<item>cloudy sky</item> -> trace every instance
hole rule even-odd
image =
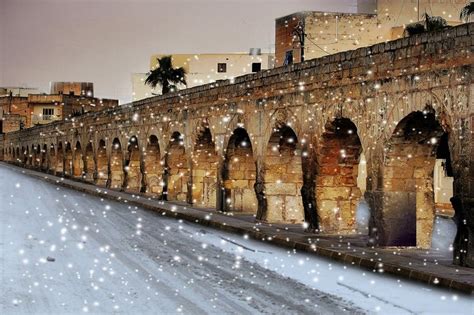
[[[259,47],[267,51],[274,46],[274,19],[297,11],[308,10],[356,12],[357,0],[146,0],[0,0],[0,86],[19,86],[36,87],[48,93],[50,81],[94,81],[96,97],[119,98],[122,103],[131,101],[131,73],[148,71],[149,57],[154,53],[246,52],[251,47]]]

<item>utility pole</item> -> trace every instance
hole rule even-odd
[[[420,21],[420,2],[421,1],[417,0],[417,11],[418,21]]]
[[[306,35],[304,30],[304,26],[302,21],[300,21],[293,31],[293,35],[296,37],[297,37],[300,47],[300,53],[301,59],[300,57],[300,62],[303,62],[304,60],[304,39]]]

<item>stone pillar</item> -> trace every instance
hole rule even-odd
[[[460,131],[461,133],[456,139],[460,139],[455,147],[453,157],[454,185],[454,194],[451,200],[455,213],[454,219],[458,228],[454,243],[453,263],[459,265],[474,268],[474,132],[474,107],[468,120],[464,122],[463,126]]]
[[[316,169],[316,159],[315,154],[312,150],[305,146],[302,151],[307,153],[307,156],[303,156],[302,161],[302,169],[306,171],[303,172],[303,185],[301,189],[301,193],[303,201],[304,212],[305,218],[305,222],[307,225],[307,231],[315,231],[319,230],[319,216],[317,210],[315,201]]]
[[[258,155],[256,163],[256,178],[254,188],[258,202],[258,206],[256,218],[258,220],[265,220],[267,215],[267,200],[265,196],[265,168],[263,158]]]

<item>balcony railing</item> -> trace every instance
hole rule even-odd
[[[60,117],[56,115],[32,115],[32,124],[44,124],[52,122],[58,120],[60,120]]]

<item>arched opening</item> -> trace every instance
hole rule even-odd
[[[163,180],[165,184],[163,188],[163,197],[165,200],[176,201],[187,201],[187,197],[189,173],[185,152],[184,141],[184,137],[178,132],[174,132],[171,137],[165,156],[165,163],[164,176]]]
[[[264,163],[265,175],[265,197],[267,201],[267,209],[265,219],[270,222],[277,222],[298,223],[304,221],[304,211],[301,193],[301,188],[303,184],[301,150],[298,145],[298,140],[296,135],[292,128],[286,125],[275,127],[267,145],[266,154]]]
[[[318,151],[318,157],[316,183],[316,203],[320,220],[320,230],[324,233],[348,234],[356,232],[356,211],[361,195],[361,191],[358,185],[359,164],[362,148],[360,140],[358,136],[356,127],[348,118],[337,118],[326,125],[320,144]]]
[[[41,152],[41,162],[40,166],[43,171],[46,171],[48,168],[48,162],[49,164],[48,155],[48,148],[46,144],[44,144],[42,149]]]
[[[140,191],[142,178],[140,160],[140,153],[138,140],[136,136],[132,136],[129,140],[128,144],[126,160],[125,165],[125,188],[127,191],[138,192]]]
[[[64,175],[67,176],[72,176],[73,160],[73,154],[70,142],[67,142],[65,151],[64,168]]]
[[[73,176],[77,178],[82,178],[84,170],[84,166],[82,149],[81,144],[78,140],[75,146],[73,160],[73,169],[72,167],[73,172]]]
[[[192,204],[199,207],[216,208],[217,188],[218,155],[215,150],[215,145],[209,128],[205,127],[197,138],[192,156]]]
[[[224,187],[223,211],[229,211],[242,212],[256,214],[258,205],[254,187],[256,176],[256,165],[254,160],[252,146],[249,135],[245,129],[241,128],[236,128],[229,140],[225,154],[222,176]]]
[[[15,162],[17,163],[21,163],[21,160],[20,149],[18,146],[16,149],[16,157]]]
[[[123,185],[124,181],[123,157],[122,148],[119,139],[115,138],[112,144],[111,156],[110,167],[110,182],[109,184],[111,188],[117,189],[121,189]]]
[[[85,172],[85,179],[90,182],[94,182],[95,167],[94,156],[92,143],[90,142],[89,142],[86,147],[85,156],[85,168],[84,166]]]
[[[64,173],[64,166],[65,162],[64,159],[64,150],[62,142],[59,142],[58,145],[56,157],[56,168],[55,170],[56,174],[61,175],[65,174]]]
[[[444,159],[446,175],[452,173],[451,168],[449,148],[447,144],[447,135],[437,120],[435,113],[428,109],[422,112],[413,112],[400,121],[385,148],[385,155],[383,173],[384,202],[383,213],[385,245],[398,246],[415,246],[427,249],[431,246],[433,227],[436,212],[433,176],[437,159]]]
[[[97,149],[97,157],[96,161],[97,165],[97,171],[96,184],[103,186],[107,186],[107,181],[109,177],[108,163],[106,145],[105,140],[100,140]]]
[[[57,162],[55,149],[54,144],[51,144],[49,150],[49,162],[48,171],[54,174],[57,166]]]
[[[144,168],[146,188],[146,192],[155,195],[161,195],[163,188],[163,181],[162,177],[163,173],[163,164],[161,160],[161,154],[157,136],[153,135],[149,137],[147,147],[144,156]]]

